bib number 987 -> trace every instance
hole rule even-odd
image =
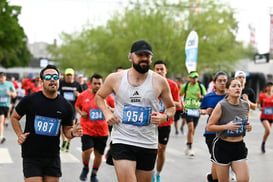
[[[57,136],[59,132],[61,123],[61,119],[45,117],[43,116],[35,116],[34,125],[35,133],[39,135],[53,136]]]

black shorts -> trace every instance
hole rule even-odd
[[[231,142],[225,141],[218,137],[216,137],[213,142],[213,146],[212,150],[211,161],[217,164],[222,166],[226,166],[231,164],[231,162],[236,162],[243,161],[247,160],[248,151],[243,140],[239,142]]]
[[[11,98],[11,104],[15,104],[17,99],[17,97],[13,98]]]
[[[216,136],[216,134],[205,134],[205,140],[210,154],[212,154],[212,151],[213,141]]]
[[[273,123],[273,120],[269,119],[266,119],[260,118],[261,123],[262,122],[265,120],[266,120],[270,123]]]
[[[181,117],[182,119],[182,115],[183,111],[181,110],[176,110],[174,117],[174,122],[177,122]]]
[[[94,137],[96,136],[83,135],[81,138],[82,147],[82,151],[89,150],[87,149],[93,148],[97,151],[102,155],[104,154],[104,152],[106,145],[108,137],[109,136]]]
[[[112,158],[115,160],[125,160],[136,161],[136,169],[141,170],[150,171],[154,169],[157,153],[157,149],[149,149],[135,146],[123,144],[111,144],[111,147],[110,147]]]
[[[187,115],[185,111],[186,110],[182,111],[181,116],[182,119],[186,119]]]
[[[161,126],[163,127],[158,127],[158,142],[161,144],[166,145],[168,142],[170,134],[171,128],[170,126]]]
[[[187,123],[187,124],[191,122],[193,122],[195,128],[197,125],[200,117],[198,117],[188,116],[187,113],[185,118]]]
[[[37,176],[41,177],[46,176],[61,177],[62,175],[61,168],[61,164],[60,157],[54,157],[46,158],[48,157],[43,157],[37,158],[39,157],[31,158],[24,157],[23,160],[23,169],[24,177],[26,178],[33,177],[37,177]]]
[[[6,118],[8,115],[9,107],[6,107],[0,106],[0,115],[4,115]]]

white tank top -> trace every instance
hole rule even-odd
[[[113,143],[119,143],[131,145],[146,148],[153,149],[157,149],[158,145],[158,130],[156,125],[150,123],[150,114],[153,112],[159,112],[160,107],[158,99],[152,85],[152,77],[153,71],[149,70],[148,75],[145,81],[139,86],[135,87],[129,84],[127,77],[128,77],[128,70],[124,70],[121,83],[116,95],[115,102],[115,108],[114,113],[120,118],[120,123],[113,125],[113,129],[111,134],[111,138]]]

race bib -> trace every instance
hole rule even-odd
[[[273,113],[273,107],[264,107],[263,114],[266,115],[272,115]]]
[[[43,116],[35,116],[34,125],[35,133],[39,135],[53,136],[57,136],[60,130],[61,121],[62,121],[61,119],[45,117]]]
[[[150,116],[152,112],[152,108],[151,107],[135,106],[129,105],[125,105],[123,110],[123,114],[122,123],[129,124],[137,126],[145,126],[149,125],[150,121]]]
[[[74,92],[64,92],[63,94],[64,98],[68,101],[75,101],[75,96]]]
[[[0,97],[0,103],[7,103],[7,102],[9,98],[6,96],[2,96],[4,97]]]
[[[240,136],[244,135],[245,131],[246,131],[245,126],[247,125],[247,121],[249,120],[242,120],[242,119],[239,121],[237,122],[242,122],[240,125],[240,126],[237,131],[227,130],[226,131],[226,136],[231,137]],[[235,120],[234,122],[236,122]]]
[[[165,112],[165,107],[163,102],[161,101],[163,100],[159,100],[160,109],[159,112],[161,113]]]
[[[105,118],[101,110],[97,109],[90,109],[89,112],[89,117],[91,121],[93,121],[104,120]]]
[[[199,109],[188,109],[187,112],[187,116],[195,117],[199,117],[200,116]]]

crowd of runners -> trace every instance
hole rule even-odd
[[[201,115],[207,115],[207,126],[204,132],[205,140],[211,159],[211,170],[206,177],[209,182],[227,182],[231,177],[239,181],[249,181],[249,169],[247,159],[248,154],[247,145],[242,138],[253,129],[248,119],[250,110],[261,109],[260,121],[264,129],[264,135],[261,139],[261,153],[266,154],[266,144],[273,121],[273,82],[266,83],[264,90],[256,96],[254,90],[246,87],[246,72],[235,70],[235,74],[232,78],[225,72],[221,70],[213,75],[211,82],[207,88],[199,81],[200,77],[198,71],[193,71],[183,78],[177,77],[172,80],[167,77],[168,70],[166,62],[162,60],[156,60],[152,63],[153,51],[152,47],[146,40],[138,40],[132,44],[128,57],[132,67],[127,68],[118,67],[116,72],[110,74],[104,79],[101,74],[95,73],[85,80],[83,74],[76,74],[75,69],[69,68],[65,69],[63,75],[55,65],[49,65],[41,70],[40,75],[29,74],[19,85],[12,77],[8,81],[5,72],[0,72],[0,143],[8,142],[4,135],[4,129],[9,119],[18,138],[18,143],[22,146],[23,172],[26,181],[58,181],[62,175],[60,159],[60,152],[70,152],[70,140],[76,137],[81,137],[82,151],[82,168],[79,172],[80,181],[86,181],[90,171],[90,182],[100,181],[97,177],[104,155],[107,159],[107,164],[114,165],[118,181],[123,182],[161,182],[161,175],[164,171],[164,164],[167,159],[166,150],[172,128],[177,136],[180,132],[187,137],[184,149],[185,155],[191,158],[195,158],[194,141],[195,130]],[[26,114],[26,126],[22,128],[19,120]],[[109,151],[104,151],[109,140],[110,142]],[[92,162],[90,157],[93,152],[95,157]],[[20,89],[24,89],[24,95],[18,91]]]

